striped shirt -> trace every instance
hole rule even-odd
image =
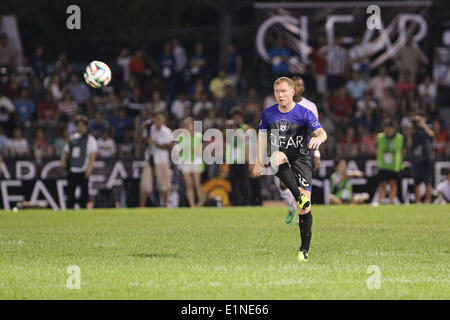
[[[327,57],[327,75],[345,75],[345,69],[348,58],[348,53],[347,49],[339,46],[333,45],[329,45],[324,47],[319,51]]]
[[[58,108],[61,113],[66,115],[70,117],[77,111],[78,107],[78,105],[76,101],[63,101],[58,104]]]

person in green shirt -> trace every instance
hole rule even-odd
[[[186,147],[182,148],[189,151],[185,153],[181,154],[182,161],[181,170],[183,174],[183,177],[186,188],[186,195],[190,207],[203,206],[203,205],[207,197],[203,194],[201,180],[201,175],[205,168],[202,156],[202,149],[203,137],[201,132],[194,132],[194,120],[189,117],[184,120],[181,126],[189,132],[189,134],[179,136],[179,142]],[[198,203],[195,202],[195,192],[197,196]]]
[[[355,171],[347,171],[347,162],[345,159],[341,159],[336,162],[335,172],[330,176],[330,204],[346,204],[350,203],[355,204],[361,204],[370,197],[367,193],[357,194],[353,195],[353,188],[351,179],[355,178],[359,178],[363,177],[363,173],[357,170]]]
[[[377,140],[376,144],[377,148],[378,181],[378,190],[379,194],[378,203],[382,203],[386,194],[386,186],[390,185],[389,197],[389,201],[393,204],[398,192],[397,184],[400,171],[404,168],[403,163],[403,153],[404,139],[403,135],[397,132],[395,124],[392,120],[386,119],[383,123],[383,131],[377,135]]]

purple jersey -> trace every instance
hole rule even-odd
[[[284,113],[280,112],[278,108],[278,103],[264,110],[262,114],[259,129],[267,131],[269,140],[271,145],[283,152],[289,157],[302,157],[309,158],[308,137],[308,129],[314,131],[322,127],[313,113],[308,109],[297,103],[291,111]],[[278,130],[278,136],[274,130]]]

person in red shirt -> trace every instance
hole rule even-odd
[[[341,87],[328,99],[328,104],[333,115],[338,120],[343,117],[347,116],[351,116],[353,109],[353,101],[348,95],[345,87]]]
[[[442,129],[441,125],[438,119],[434,119],[432,123],[432,127],[435,134],[433,141],[434,143],[434,151],[436,159],[440,159],[444,157],[445,156],[447,144],[449,143],[449,137],[446,131]]]
[[[139,77],[143,75],[145,71],[146,67],[146,65],[144,57],[144,50],[142,49],[138,49],[130,60],[129,63],[129,68],[131,72],[135,74]]]
[[[9,77],[8,81],[4,86],[3,90],[5,95],[13,101],[18,98],[19,98],[21,90],[22,89],[20,85],[17,77],[15,73],[12,73]]]
[[[39,124],[42,125],[51,124],[55,122],[58,117],[58,109],[57,104],[56,104],[50,91],[47,91],[43,100],[38,103],[38,114]]]
[[[356,135],[356,131],[354,127],[352,126],[348,126],[345,134],[341,139],[338,144],[341,155],[348,156],[353,156],[351,157],[357,156],[358,152],[358,146],[360,142],[359,138]]]

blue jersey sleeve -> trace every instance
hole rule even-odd
[[[268,124],[266,118],[266,112],[263,112],[261,115],[261,117],[259,125],[259,130],[267,130],[268,126]]]
[[[314,131],[322,127],[318,120],[314,114],[314,113],[307,109],[305,115],[305,124],[313,131]]]

